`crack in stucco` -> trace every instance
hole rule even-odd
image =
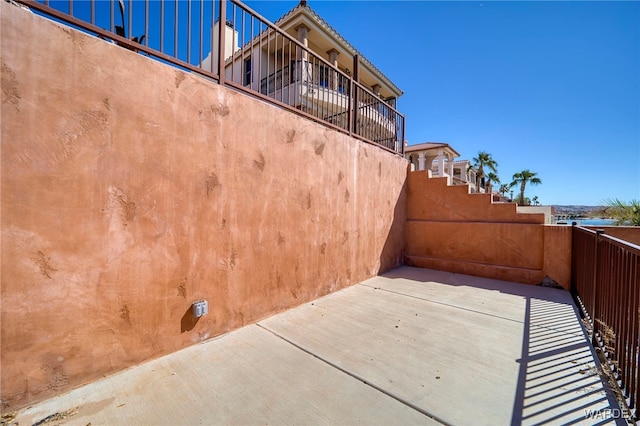
[[[177,288],[177,295],[185,299],[186,299],[186,281],[187,281],[186,277],[184,278],[183,278],[180,284]]]
[[[43,275],[50,279],[53,279],[48,272],[56,272],[57,270],[53,268],[50,264],[51,257],[45,257],[45,255],[42,251],[38,251],[37,254],[36,262],[39,267],[42,274]]]
[[[198,110],[198,115],[199,119],[206,119],[211,117],[215,115],[223,117],[230,115],[230,110],[228,104],[221,103],[217,105],[211,105],[207,108],[201,109]]]
[[[19,84],[16,77],[16,74],[6,63],[2,62],[1,67],[1,76],[2,100],[3,105],[6,101],[11,104],[15,107],[16,111],[20,111],[19,108],[19,101],[21,98],[19,94]]]
[[[186,77],[184,73],[180,71],[176,71],[174,81],[176,89],[180,87],[181,83],[185,80]]]
[[[342,240],[342,244],[345,244],[348,240],[349,236],[349,232],[345,231],[344,230]]]
[[[136,216],[136,211],[137,207],[135,202],[129,201],[127,196],[124,192],[117,188],[110,188],[109,193],[109,206],[112,210],[117,206],[119,207],[119,211],[122,224],[125,228]]]
[[[206,179],[205,181],[206,193],[208,197],[212,191],[218,186],[220,185],[219,181],[216,174],[212,172]]]
[[[65,387],[69,383],[69,379],[67,375],[63,371],[61,366],[51,366],[47,364],[42,364],[41,368],[49,377],[49,382],[47,386],[48,390],[59,390]]]
[[[124,303],[120,311],[120,318],[125,321],[128,325],[131,325],[130,311],[127,303]]]
[[[81,111],[61,121],[61,129],[57,131],[57,137],[60,148],[54,152],[59,161],[73,159],[85,146],[81,140],[87,134],[96,130],[102,131],[106,130],[109,123],[107,114],[103,111],[95,111],[88,110]],[[102,104],[106,107],[104,99]]]
[[[254,160],[254,166],[258,168],[260,171],[264,171],[265,163],[265,159],[262,153],[259,153],[258,155],[258,159],[256,160]]]
[[[286,139],[286,143],[293,143],[296,135],[296,131],[294,129],[287,131]]]

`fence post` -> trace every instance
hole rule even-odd
[[[605,233],[603,229],[597,229],[595,239],[594,259],[593,266],[593,297],[592,328],[593,326],[592,335],[592,343],[594,347],[598,347],[597,335],[598,327],[597,317],[598,309],[598,274],[599,248],[600,236]]]
[[[225,72],[225,43],[226,21],[226,0],[219,0],[220,8],[219,26],[218,49],[218,68],[219,84],[224,86]],[[212,56],[212,62],[213,60],[213,54]],[[212,50],[213,52],[213,45]]]
[[[402,120],[402,131],[400,143],[400,152],[401,156],[404,156],[405,148],[405,133],[406,129],[405,124],[405,117],[403,117]]]
[[[349,81],[348,79],[349,85],[348,99],[347,124],[348,130],[350,136],[353,136],[353,127],[354,118],[353,120],[354,113],[353,106],[353,102],[355,87],[352,75],[349,75]]]
[[[351,124],[350,124],[352,132],[359,136],[357,123],[359,118],[358,93],[359,87],[354,84],[353,86],[353,90],[350,97],[353,103],[352,108],[353,114],[351,118]],[[358,83],[359,81],[359,57],[356,53],[353,58],[353,72],[352,81]]]

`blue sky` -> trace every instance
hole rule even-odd
[[[640,199],[640,2],[527,2],[335,1],[308,0],[310,6],[405,92],[397,107],[407,116],[406,135],[410,144],[433,141],[450,143],[464,158],[472,159],[481,150],[489,152],[498,163],[498,173],[503,183],[510,183],[513,173],[528,169],[537,172],[544,184],[527,188],[527,197],[537,196],[542,204],[567,204],[599,205],[609,198]],[[262,1],[246,1],[248,6],[273,22],[296,5],[297,1]]]

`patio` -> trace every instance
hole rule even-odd
[[[569,292],[426,269],[402,267],[241,329],[125,371],[19,411],[14,421],[30,425],[47,418],[59,424],[272,424],[484,424],[604,424],[617,422],[605,414],[619,407],[608,394],[597,371],[597,364]],[[589,411],[601,417],[588,418]]]

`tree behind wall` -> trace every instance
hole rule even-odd
[[[640,200],[632,200],[627,203],[617,199],[612,199],[604,201],[608,207],[605,212],[612,217],[616,221],[616,225],[621,225],[640,226]]]
[[[510,186],[512,187],[520,185],[520,192],[518,197],[516,201],[518,205],[526,205],[530,204],[530,200],[525,199],[525,190],[527,184],[537,185],[542,183],[541,179],[538,177],[536,172],[533,172],[528,169],[524,170],[514,174],[512,178],[513,180]]]
[[[478,156],[472,159],[473,162],[472,167],[477,170],[476,179],[476,187],[481,188],[479,187],[485,188],[485,177],[487,176],[485,173],[485,169],[490,170],[495,178],[495,182],[499,182],[499,179],[497,177],[497,169],[498,163],[492,158],[491,154],[483,151],[479,151]]]

